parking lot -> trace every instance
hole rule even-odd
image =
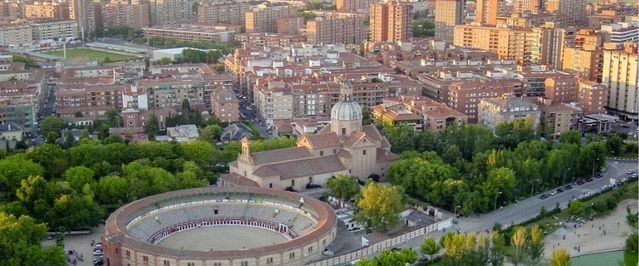
[[[96,243],[100,242],[100,238],[104,231],[104,226],[100,225],[99,227],[93,228],[91,234],[77,235],[68,235],[64,237],[64,246],[65,250],[69,251],[73,251],[74,254],[67,254],[67,264],[70,265],[89,266],[94,265],[93,262],[94,257],[93,254],[93,248],[91,245],[91,241],[94,241]],[[50,240],[43,240],[42,245],[45,246],[50,246],[55,245],[55,239]],[[83,261],[78,258],[82,255]],[[75,259],[76,263],[74,265],[73,260]]]

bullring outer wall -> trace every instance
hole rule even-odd
[[[301,265],[319,259],[324,248],[332,242],[336,235],[336,217],[330,206],[316,199],[289,192],[255,187],[207,187],[169,192],[148,197],[135,201],[124,206],[112,213],[106,222],[105,233],[102,239],[105,261],[105,265],[112,266],[156,265],[161,266],[244,266],[283,265]],[[128,217],[141,207],[148,206],[157,202],[173,198],[201,194],[219,193],[222,192],[253,193],[280,197],[289,199],[293,202],[298,202],[300,197],[304,197],[304,204],[315,211],[318,217],[318,224],[316,228],[301,236],[284,243],[245,250],[211,251],[198,251],[171,249],[143,242],[131,236],[126,227]]]

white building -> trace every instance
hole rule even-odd
[[[33,37],[33,41],[37,42],[56,39],[63,40],[72,40],[78,37],[78,25],[77,21],[71,20],[60,20],[58,21],[52,21],[36,22],[30,23],[32,30]]]

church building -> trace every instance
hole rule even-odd
[[[314,185],[325,186],[328,179],[339,174],[352,175],[364,181],[373,174],[383,177],[390,163],[399,157],[390,151],[390,144],[374,125],[362,125],[362,110],[359,104],[352,100],[352,87],[347,84],[342,84],[340,99],[333,107],[331,111],[331,123],[315,134],[304,134],[298,139],[296,147],[261,152],[251,153],[248,139],[244,138],[241,142],[242,150],[237,160],[229,164],[230,172],[219,177],[218,186],[241,186],[246,185],[270,188],[302,191]]]

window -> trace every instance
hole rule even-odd
[[[346,135],[346,128],[342,128],[341,131],[342,131],[342,135]]]
[[[273,188],[273,183],[269,183],[269,188]]]
[[[324,152],[322,151],[320,151],[320,156],[323,156],[324,154]]]
[[[363,155],[366,155],[366,150],[363,150]]]
[[[293,179],[291,179],[291,186],[295,186],[295,180]]]
[[[296,253],[292,252],[290,253],[289,254],[289,259],[294,259],[295,258],[295,254]]]
[[[147,256],[143,256],[143,262],[148,263],[148,257]]]
[[[195,263],[193,262],[187,262],[187,266],[195,266]]]
[[[214,264],[213,262],[213,266],[221,266],[223,265],[219,262],[215,262]]]
[[[126,257],[130,257],[130,251],[128,250],[125,251]]]
[[[163,263],[164,266],[170,266],[170,262],[168,260],[164,260]]]
[[[239,264],[242,266],[248,266],[248,261],[243,261]]]
[[[273,257],[269,257],[268,259],[267,257],[266,263],[268,264],[272,264],[274,260],[273,261]]]
[[[308,253],[314,252],[313,251],[313,247],[311,246],[307,248]]]

